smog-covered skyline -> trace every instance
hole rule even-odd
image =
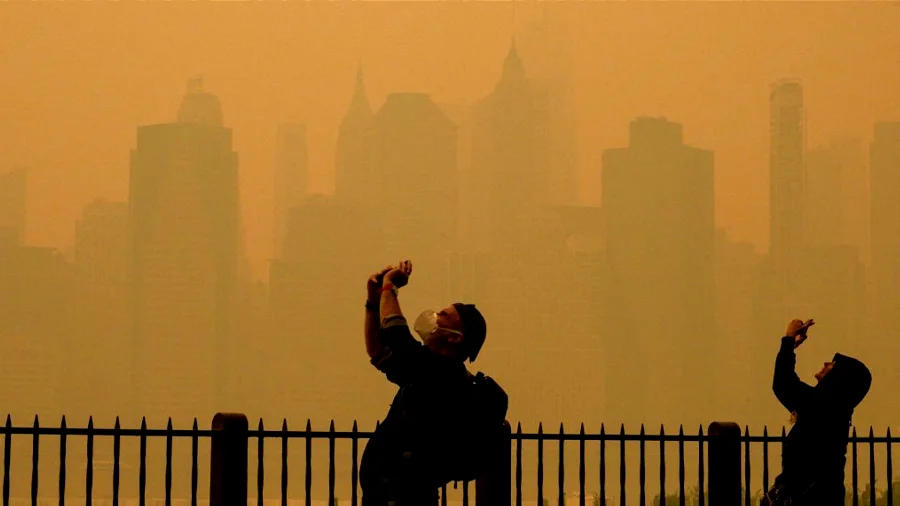
[[[807,142],[811,149],[843,136],[870,141],[874,122],[900,116],[900,104],[894,92],[900,82],[895,50],[900,36],[890,30],[899,10],[888,2],[861,5],[785,3],[743,5],[726,3],[642,4],[613,3],[540,5],[529,3],[438,5],[361,3],[344,5],[288,3],[254,8],[247,6],[46,6],[15,4],[4,6],[4,32],[9,40],[22,41],[2,55],[6,75],[1,98],[6,115],[0,136],[8,167],[30,167],[28,243],[70,249],[74,240],[72,223],[92,199],[126,200],[128,153],[134,147],[136,126],[171,121],[187,79],[202,74],[208,90],[219,97],[241,161],[240,182],[243,225],[254,278],[265,279],[273,252],[271,199],[277,124],[293,120],[307,125],[309,139],[310,191],[331,194],[337,126],[347,107],[358,65],[362,63],[369,98],[376,110],[389,92],[426,92],[439,104],[470,105],[491,91],[513,37],[526,47],[543,13],[562,29],[551,34],[571,61],[570,88],[577,138],[578,203],[599,205],[600,151],[626,143],[628,122],[637,116],[663,116],[686,126],[686,141],[716,152],[716,222],[736,240],[752,242],[760,253],[767,249],[767,101],[769,84],[784,77],[802,79],[807,111]],[[550,71],[549,48],[534,48],[522,58],[528,72]],[[867,26],[866,37],[859,37],[858,26]],[[154,42],[164,29],[167,42]]]

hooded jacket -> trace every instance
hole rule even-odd
[[[794,337],[784,336],[776,360],[773,387],[774,394],[785,408],[796,415],[796,421],[787,436],[782,455],[783,479],[801,488],[811,485],[843,484],[845,462],[852,415],[854,410],[867,394],[871,385],[872,377],[867,367],[858,360],[838,353],[834,355],[832,368],[815,387],[801,381],[795,371],[796,357],[794,351]]]

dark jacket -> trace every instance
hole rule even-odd
[[[823,493],[827,490],[829,495],[840,495],[840,504],[843,500],[844,469],[852,415],[855,408],[867,394],[872,380],[871,372],[859,360],[840,354],[834,354],[833,367],[815,387],[801,381],[795,371],[794,337],[782,337],[781,347],[776,359],[773,387],[774,394],[785,408],[796,415],[796,421],[787,436],[782,455],[782,475],[777,479],[799,492],[811,487]]]
[[[386,375],[387,379],[399,387],[387,415],[365,447],[360,466],[360,480],[364,501],[368,504],[383,504],[387,501],[396,501],[398,505],[413,500],[418,503],[424,494],[429,501],[436,497],[437,489],[448,481],[447,474],[448,457],[463,444],[454,437],[463,414],[470,375],[463,362],[436,354],[412,337],[405,319],[394,316],[380,331],[379,338],[386,345],[383,353],[372,359],[372,364]]]

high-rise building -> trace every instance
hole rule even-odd
[[[169,414],[183,427],[195,417],[208,420],[216,412],[228,408],[226,381],[229,362],[228,352],[236,350],[233,342],[235,285],[239,246],[238,161],[232,146],[232,131],[222,125],[222,113],[218,98],[203,91],[199,83],[191,83],[180,108],[177,122],[139,127],[131,162],[129,211],[131,288],[135,385],[137,405],[160,425]]]
[[[302,203],[307,194],[308,180],[307,132],[305,125],[294,123],[287,123],[279,126],[276,137],[275,202],[275,255],[279,256],[282,250],[287,224],[287,218],[292,208]]]
[[[379,197],[373,189],[374,175],[370,172],[371,168],[366,159],[365,139],[372,126],[373,112],[365,92],[361,65],[357,72],[355,88],[348,110],[340,125],[336,154],[335,187],[335,196],[341,205],[366,206],[376,206]]]
[[[630,420],[644,419],[648,413],[660,413],[677,420],[694,420],[707,378],[691,364],[708,361],[716,346],[714,335],[697,335],[697,322],[713,321],[714,222],[713,152],[684,145],[682,138],[682,125],[659,118],[638,118],[631,123],[629,147],[603,151],[602,196],[606,238],[607,286],[604,308],[610,313],[606,321],[614,342],[607,343],[608,370],[607,401]],[[636,359],[655,368],[651,376],[634,365]]]
[[[900,236],[898,224],[900,213],[900,200],[896,199],[900,191],[900,122],[883,122],[875,124],[874,137],[870,147],[870,186],[871,222],[871,271],[870,282],[873,314],[868,332],[869,340],[872,345],[877,343],[879,356],[894,357],[900,351],[896,337],[900,327],[900,264]],[[897,380],[900,375],[896,368],[886,364],[883,373],[886,377],[880,380],[889,383]]]
[[[804,211],[806,204],[806,178],[804,162],[805,139],[804,128],[805,118],[802,86],[798,81],[784,80],[774,84],[770,91],[770,259],[774,285],[773,292],[782,295],[779,308],[783,319],[797,308],[801,297],[799,283],[802,260],[802,250],[805,243],[804,222]]]
[[[812,246],[835,245],[848,244],[844,235],[845,203],[842,181],[842,167],[839,159],[828,149],[809,150],[805,155],[807,178],[807,199],[803,202],[806,206],[805,214],[805,245]]]
[[[457,131],[454,125],[428,95],[419,93],[395,93],[390,95],[374,117],[371,130],[366,138],[366,161],[374,180],[372,187],[373,202],[384,203],[384,199],[389,199],[390,204],[381,206],[378,211],[383,249],[376,255],[384,262],[395,263],[406,256],[416,262],[420,273],[428,276],[428,281],[410,289],[408,294],[420,294],[431,304],[442,303],[458,290],[452,272],[453,253],[458,243],[458,227]]]
[[[112,421],[116,415],[124,415],[122,408],[127,405],[132,393],[132,377],[128,372],[131,359],[131,334],[127,278],[128,246],[128,203],[98,199],[85,206],[81,219],[76,224],[74,255],[75,285],[74,289],[73,340],[76,345],[69,351],[68,357],[73,365],[70,375],[71,398],[76,401],[69,412],[74,415],[81,409],[80,417],[94,416],[98,420]],[[98,390],[92,386],[112,380],[109,389]]]
[[[26,206],[27,174],[25,169],[18,169],[13,171],[0,175],[0,248],[23,245],[26,219]]]
[[[523,64],[513,44],[504,62],[501,76],[492,93],[475,105],[472,158],[473,168],[468,190],[475,194],[474,202],[477,212],[471,213],[473,235],[469,246],[474,250],[508,253],[512,251],[528,254],[524,243],[533,237],[534,215],[539,208],[548,206],[543,193],[546,189],[537,163],[535,145],[537,129],[535,122],[534,99]]]

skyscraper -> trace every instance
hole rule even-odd
[[[128,203],[98,199],[85,206],[81,219],[76,223],[74,257],[74,294],[73,335],[77,345],[68,352],[69,363],[74,365],[69,375],[74,410],[86,410],[79,413],[68,410],[72,415],[89,416],[111,420],[117,415],[125,415],[121,410],[131,396],[131,379],[127,372],[130,364],[131,348],[127,283],[128,241]],[[109,389],[100,390],[91,387],[111,378],[119,378]]]
[[[355,88],[348,110],[340,125],[336,154],[335,187],[335,196],[340,205],[373,206],[377,199],[372,188],[375,176],[370,172],[371,168],[366,160],[365,139],[372,125],[373,113],[365,91],[361,65],[357,72]]]
[[[12,247],[22,245],[24,241],[25,224],[26,220],[27,174],[25,169],[18,169],[0,175],[0,249],[5,246]]]
[[[287,224],[288,216],[292,208],[302,203],[307,194],[308,176],[307,134],[305,125],[293,123],[280,124],[276,136],[275,206],[275,255],[279,256],[282,250]]]
[[[804,222],[804,209],[806,205],[806,175],[804,161],[805,150],[803,92],[801,84],[793,80],[783,80],[772,85],[770,92],[770,258],[774,284],[773,292],[782,296],[779,308],[783,314],[781,320],[799,306],[799,283],[802,258],[802,248],[805,243]]]
[[[182,102],[177,122],[139,127],[131,161],[129,226],[132,311],[134,338],[134,370],[138,405],[152,417],[170,415],[183,426],[196,416],[207,419],[227,406],[223,384],[228,364],[227,350],[233,349],[233,307],[238,251],[239,224],[237,156],[232,149],[232,131],[222,126],[222,113],[218,98],[203,91],[200,83],[192,82]]]
[[[870,148],[871,257],[871,284],[874,315],[871,319],[872,324],[868,333],[873,343],[879,343],[880,354],[893,357],[898,351],[896,336],[900,328],[897,318],[900,314],[900,237],[896,218],[900,215],[900,202],[897,198],[900,193],[900,122],[884,122],[875,124],[873,141]],[[884,373],[897,377],[896,367]],[[884,379],[887,383],[893,379]]]
[[[691,365],[700,360],[707,361],[716,348],[713,336],[696,334],[697,322],[713,320],[714,223],[713,152],[684,145],[682,138],[682,125],[659,118],[638,118],[631,123],[629,147],[605,150],[603,154],[602,197],[607,243],[607,293],[604,306],[610,312],[606,321],[615,342],[607,343],[608,369],[607,400],[618,409],[628,409],[621,415],[631,420],[645,417],[647,413],[664,413],[673,419],[693,420],[696,414],[685,407],[696,406],[702,396],[703,374]],[[654,374],[647,375],[633,361],[654,365]]]

